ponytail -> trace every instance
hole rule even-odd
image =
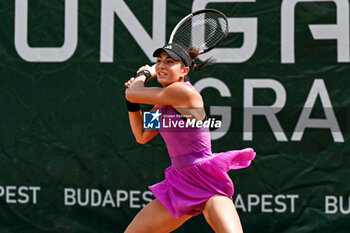
[[[201,71],[202,70],[209,65],[211,65],[215,63],[215,59],[211,58],[213,57],[207,59],[204,61],[200,63],[195,63],[196,58],[197,59],[199,51],[199,49],[195,47],[192,47],[188,49],[188,53],[190,56],[193,66],[193,70],[197,71]]]
[[[200,63],[196,62],[197,58],[199,55],[199,48],[197,47],[191,47],[187,49],[182,45],[180,44],[176,44],[185,51],[190,57],[191,63],[193,67],[192,69],[196,71],[200,71],[207,67],[207,66],[211,65],[215,63],[216,59],[215,59],[211,57]],[[186,75],[184,78],[185,81],[189,81],[189,77]]]

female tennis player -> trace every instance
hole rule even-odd
[[[200,122],[206,118],[202,97],[186,79],[197,53],[193,50],[189,53],[179,45],[173,43],[157,49],[153,55],[157,60],[154,72],[148,65],[139,68],[137,76],[125,83],[127,104],[131,129],[137,141],[142,144],[146,143],[159,133],[164,139],[170,156],[172,165],[165,170],[165,180],[149,187],[156,198],[142,209],[136,216],[124,232],[131,233],[137,233],[148,232],[157,233],[174,231],[192,216],[203,213],[207,221],[214,231],[220,233],[236,233],[243,232],[239,217],[231,198],[234,191],[233,184],[227,173],[231,169],[237,169],[249,166],[255,155],[254,149],[235,150],[219,153],[212,153],[209,129],[197,127],[186,128],[150,130],[143,128],[143,116],[138,103],[155,105],[151,111],[158,111],[163,115],[175,116],[173,120],[182,121],[186,120],[183,115]],[[145,87],[144,80],[154,77],[164,87]],[[208,60],[199,65],[195,65],[194,70],[200,70],[212,62]]]

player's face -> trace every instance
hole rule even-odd
[[[157,58],[155,69],[157,76],[157,78],[158,82],[164,86],[166,86],[174,82],[181,81],[183,81],[185,76],[188,72],[186,68],[182,63],[182,61],[177,61],[173,59],[164,51],[163,50]]]

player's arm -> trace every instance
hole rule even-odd
[[[145,144],[158,134],[160,132],[156,129],[144,129],[143,126],[143,120],[142,111],[140,110],[133,112],[128,111],[129,117],[130,125],[133,133],[137,142],[141,144]],[[155,111],[157,110],[157,106],[154,106],[151,111]]]
[[[186,107],[201,107],[203,103],[201,98],[199,94],[190,87],[181,82],[175,82],[164,88],[160,87],[145,87],[144,84],[145,76],[141,76],[136,78],[135,78],[130,86],[126,91],[126,98],[131,102],[148,104],[157,105],[166,105]]]

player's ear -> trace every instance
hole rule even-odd
[[[190,69],[189,67],[185,66],[183,66],[182,69],[182,74],[184,78],[188,73],[189,73]]]

